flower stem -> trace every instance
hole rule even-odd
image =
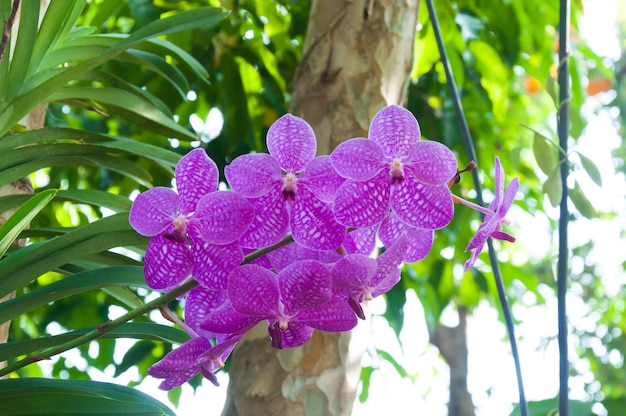
[[[490,209],[477,204],[471,202],[457,196],[453,194],[452,198],[455,203],[459,203],[484,214],[487,215],[495,215],[494,211]]]
[[[450,62],[447,55],[435,9],[433,0],[426,0],[427,7],[444,69],[447,83],[460,127],[464,143],[470,160],[477,161],[476,154],[466,118],[463,110],[459,93],[454,80]],[[502,278],[499,267],[496,253],[493,246],[492,240],[490,237],[487,242],[490,260],[499,297],[509,337],[516,372],[519,396],[520,416],[528,416],[528,408],[524,390],[521,366],[516,340],[513,321],[510,310]],[[472,170],[472,176],[477,196],[477,201],[480,206],[485,206],[482,194],[482,187],[476,170]]]

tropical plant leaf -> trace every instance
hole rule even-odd
[[[0,380],[0,399],[3,404],[3,414],[8,416],[19,415],[51,415],[55,414],[72,415],[103,415],[124,414],[148,416],[157,415],[168,415],[175,416],[174,412],[165,405],[148,395],[138,390],[124,386],[88,380],[58,380],[38,378],[22,378],[16,379]]]
[[[0,297],[28,283],[48,271],[77,259],[115,247],[130,245],[143,245],[147,243],[147,238],[139,235],[128,225],[128,213],[121,213],[104,218],[52,239],[32,244],[14,251],[0,261]]]
[[[189,340],[189,336],[185,331],[169,326],[148,322],[138,322],[134,323],[126,323],[102,335],[99,339],[113,339],[126,338],[152,340],[176,344],[181,344]],[[57,335],[25,340],[14,341],[4,344],[0,344],[0,360],[5,360],[64,344],[95,330],[95,326]]]
[[[561,177],[560,166],[557,166],[551,173],[548,177],[546,181],[543,185],[543,189],[544,193],[546,193],[551,204],[554,207],[558,206],[561,200],[563,191]]]
[[[556,150],[555,146],[549,138],[535,131],[532,146],[533,154],[539,167],[546,175],[550,175],[554,170],[558,164],[558,153]]]
[[[22,230],[24,230],[35,216],[40,212],[55,195],[57,191],[53,189],[41,192],[33,196],[12,215],[0,228],[0,259],[11,245],[18,237]]]
[[[597,213],[593,205],[585,195],[577,182],[575,182],[574,187],[570,191],[570,198],[574,204],[577,210],[586,218],[591,219],[596,217]]]
[[[62,279],[58,281],[22,295],[0,304],[0,323],[10,320],[14,317],[33,310],[54,301],[87,291],[100,289],[113,286],[119,286],[123,287],[130,286],[147,288],[142,266],[116,266],[84,271]]]

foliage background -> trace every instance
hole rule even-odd
[[[263,150],[266,128],[288,108],[290,83],[300,57],[309,9],[308,1],[229,1],[105,0],[90,2],[78,20],[80,26],[96,26],[98,33],[131,33],[173,11],[189,10],[202,5],[223,6],[232,13],[214,29],[195,29],[163,37],[195,58],[208,73],[205,79],[183,62],[175,62],[181,76],[158,74],[127,59],[107,62],[100,69],[148,92],[165,105],[181,126],[197,134],[199,141],[175,135],[105,105],[96,113],[85,105],[89,100],[51,103],[46,126],[69,127],[99,134],[119,135],[181,154],[202,145],[221,168],[239,154]],[[518,200],[511,229],[521,237],[518,244],[499,247],[502,270],[515,317],[520,320],[520,335],[531,340],[536,348],[549,354],[556,328],[556,312],[551,329],[542,328],[540,337],[533,338],[534,311],[553,311],[556,240],[547,229],[556,230],[556,214],[550,203],[552,171],[542,169],[541,154],[556,152],[524,124],[556,143],[555,75],[558,11],[554,2],[541,0],[532,5],[521,0],[485,2],[469,0],[438,2],[437,9],[468,121],[477,146],[479,167],[486,189],[494,188],[490,175],[495,154],[505,160],[507,176],[520,176],[522,199]],[[435,246],[428,259],[405,268],[402,284],[389,293],[386,304],[375,305],[375,324],[401,338],[403,350],[394,345],[389,355],[375,342],[364,361],[363,381],[376,383],[381,369],[392,378],[398,374],[424,395],[424,403],[435,397],[445,400],[441,392],[420,387],[425,376],[447,371],[434,350],[422,341],[405,338],[417,321],[408,317],[421,313],[430,330],[443,317],[443,324],[454,325],[456,307],[466,307],[479,318],[471,321],[475,329],[490,328],[493,343],[506,338],[501,325],[495,321],[499,307],[489,267],[485,262],[471,273],[462,274],[463,250],[479,220],[470,210],[459,209],[450,227],[436,234]],[[626,405],[623,367],[625,344],[623,252],[617,255],[617,267],[602,266],[597,240],[586,237],[606,224],[618,231],[616,237],[623,242],[624,221],[619,222],[624,202],[601,203],[602,195],[586,177],[595,175],[579,155],[572,155],[573,182],[572,247],[572,301],[573,317],[572,352],[579,357],[574,361],[572,386],[579,400],[590,403],[602,402],[607,410]],[[123,157],[150,173],[144,182],[108,169],[72,164],[46,168],[31,174],[37,192],[48,189],[105,191],[111,196],[109,209],[57,198],[32,221],[31,228],[44,234],[60,227],[82,227],[115,211],[127,211],[131,196],[151,185],[170,186],[171,168],[132,155]],[[578,31],[583,5],[575,1],[572,28],[572,148],[587,155],[582,137],[589,119],[598,116],[623,134],[626,97],[624,43],[621,58],[598,56]],[[147,368],[172,348],[169,343],[146,339],[127,344],[117,340],[103,340],[86,345],[45,365],[29,365],[18,372],[18,376],[45,376],[79,380],[114,375],[132,386],[142,383]],[[418,117],[424,137],[441,141],[456,151],[462,165],[466,159],[427,13],[422,3],[408,107]],[[60,300],[14,319],[10,340],[23,340],[98,325],[129,307],[108,291],[92,291]],[[626,154],[620,140],[611,156],[593,160],[602,163],[604,190],[616,184],[607,177],[613,175],[623,187]],[[139,265],[137,254],[121,250],[88,261],[110,265]],[[28,293],[60,279],[68,270],[55,270],[46,273],[17,293]],[[496,382],[481,385],[484,390],[474,392],[477,405],[500,391]],[[469,178],[464,178],[455,191],[471,200],[473,195]],[[478,368],[470,368],[470,375],[496,373],[498,369],[485,362]],[[192,400],[207,403],[216,392],[210,387]],[[142,288],[132,289],[139,299],[150,300],[154,295]],[[420,364],[411,363],[411,356],[421,342]],[[176,405],[182,390],[174,390],[168,397]],[[546,395],[530,399],[546,399],[557,395],[547,387]],[[621,40],[626,32],[622,5]],[[159,320],[154,314],[135,321]],[[512,365],[505,376],[513,383]],[[31,230],[31,241],[43,238]],[[367,388],[361,388],[361,400],[367,398]],[[201,385],[199,377],[190,384]]]

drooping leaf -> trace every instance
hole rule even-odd
[[[577,210],[586,218],[591,219],[597,216],[597,213],[593,205],[585,195],[577,182],[575,182],[573,189],[570,190],[570,198],[574,204]]]
[[[598,186],[602,187],[602,177],[600,172],[598,168],[594,162],[590,159],[582,154],[583,153],[578,153],[581,163],[583,168],[587,174]]]
[[[148,395],[138,390],[125,386],[88,380],[66,380],[35,378],[20,378],[14,379],[0,380],[0,399],[3,404],[2,414],[7,416],[22,415],[106,415],[123,414],[147,416],[159,416],[168,415],[175,416],[174,412],[165,405]]]
[[[18,237],[22,230],[26,228],[31,221],[47,204],[55,195],[58,190],[47,190],[39,193],[33,196],[12,215],[0,228],[0,259],[11,245]]]
[[[543,185],[543,189],[544,193],[546,193],[551,204],[554,207],[558,206],[561,200],[563,191],[562,186],[561,174],[559,165],[557,166],[548,177],[546,181]]]
[[[361,380],[361,392],[359,396],[359,403],[365,403],[369,396],[369,389],[371,381],[371,377],[375,369],[371,367],[363,367],[361,371],[360,382]]]
[[[555,169],[558,164],[558,153],[554,145],[549,138],[535,131],[532,146],[533,154],[539,167],[546,175],[550,175]]]

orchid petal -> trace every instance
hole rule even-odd
[[[494,211],[500,206],[501,206],[504,194],[504,171],[502,168],[500,160],[496,155],[494,165],[495,163],[495,170],[494,174],[495,178],[495,198],[492,202]]]
[[[369,227],[379,223],[382,220],[389,209],[390,193],[390,186],[387,179],[388,172],[383,171],[370,180],[363,182],[348,181],[342,185],[338,191],[333,207],[333,212],[337,221],[346,226],[359,228],[364,227]]]
[[[226,301],[227,297],[226,291],[219,291],[209,290],[203,287],[199,286],[190,291],[186,297],[184,309],[185,322],[190,328],[204,336],[210,338],[214,335],[210,333],[202,333],[201,324],[206,320],[210,313],[220,307]]]
[[[192,260],[189,248],[185,243],[171,241],[162,235],[158,235],[151,238],[148,244],[144,260],[144,274],[147,283],[150,288],[158,290],[168,290],[174,287],[190,276],[192,269]]]
[[[267,257],[273,269],[277,272],[279,272],[291,264],[301,260],[317,260],[323,263],[333,263],[342,257],[336,250],[319,251],[321,250],[312,250],[301,245],[295,242],[294,242],[267,253]]]
[[[434,234],[433,230],[418,229],[401,222],[392,210],[381,223],[377,234],[385,247],[391,247],[400,236],[404,234],[407,236],[409,242],[407,251],[404,257],[404,261],[408,263],[416,262],[421,260],[427,256],[431,249],[433,244]]]
[[[400,272],[399,268],[408,249],[409,241],[407,237],[403,234],[397,239],[395,243],[376,259],[377,267],[370,281],[370,285],[375,289],[371,292],[374,297],[386,292],[392,288],[400,279]]]
[[[347,331],[353,329],[357,323],[357,318],[353,310],[349,305],[347,301],[335,295],[329,302],[319,306],[306,309],[299,312],[295,318],[298,322],[320,330],[333,332],[340,331]]]
[[[368,255],[372,254],[376,247],[376,236],[377,226],[371,226],[373,227],[359,228],[353,231],[349,232],[344,240],[343,245],[347,252],[351,254],[359,253],[361,254]]]
[[[217,188],[219,177],[219,172],[217,166],[213,160],[209,158],[204,149],[199,148],[191,151],[181,159],[176,166],[175,171],[176,186],[179,196],[182,214],[187,215],[194,212],[200,198],[210,192],[214,192]]]
[[[480,225],[476,233],[470,241],[468,245],[465,250],[466,252],[475,249],[476,247],[484,245],[489,237],[497,230],[500,224],[499,220],[497,216],[492,216]]]
[[[501,231],[494,231],[492,235],[490,236],[496,239],[505,241],[514,242],[516,241],[515,237],[508,233]]]
[[[320,262],[313,260],[303,260],[292,264],[278,273],[278,285],[280,294],[280,298],[283,303],[285,314],[291,314],[303,309],[323,304],[329,301],[332,296],[331,282],[329,269]]]
[[[210,341],[202,337],[197,337],[186,342],[174,350],[170,352],[160,361],[152,366],[147,370],[147,374],[156,378],[165,378],[159,386],[160,390],[170,390],[188,381],[199,373],[197,362],[198,357],[207,351],[212,347]]]
[[[249,227],[240,239],[240,243],[243,247],[255,249],[271,246],[285,238],[289,230],[289,213],[284,199],[279,188],[275,188],[273,191],[264,196],[258,198],[248,199],[255,211],[254,219]]]
[[[307,165],[303,174],[298,179],[299,182],[304,183],[308,186],[316,197],[325,202],[332,202],[338,189],[346,180],[335,171],[331,162],[330,156],[321,156],[315,158]]]
[[[345,178],[357,181],[365,181],[370,179],[376,175],[386,164],[386,159],[382,149],[377,143],[372,140],[361,138],[354,138],[339,144],[335,150],[330,154],[330,159],[338,174]]]
[[[503,220],[508,212],[512,204],[515,199],[517,192],[519,189],[519,181],[517,177],[516,177],[511,180],[504,194],[502,201],[502,207],[498,210],[498,214],[501,220]]]
[[[192,242],[191,249],[194,263],[193,272],[194,279],[198,281],[201,285],[209,289],[216,290],[226,290],[228,282],[228,276],[232,270],[236,268],[244,259],[243,251],[237,242],[224,245],[216,245],[205,242],[203,239],[190,236]]]
[[[131,206],[129,217],[129,223],[139,234],[151,237],[164,232],[172,223],[177,216],[179,208],[179,197],[172,189],[163,187],[154,187],[138,195]]]
[[[290,114],[286,114],[274,122],[268,131],[266,140],[269,153],[277,159],[281,168],[288,173],[294,173],[302,171],[305,167],[315,156],[317,143],[313,130],[309,124],[304,120]]]
[[[218,308],[212,311],[200,324],[202,330],[220,334],[242,334],[266,318],[263,317],[244,315],[235,310],[230,300],[226,299],[226,301]]]
[[[276,158],[271,155],[264,153],[242,155],[236,158],[224,169],[225,176],[231,188],[236,192],[247,198],[255,198],[263,196],[272,190],[276,184],[282,182],[282,176],[279,164]]]
[[[478,258],[484,247],[484,244],[477,246],[475,249],[471,250],[471,254],[469,259],[465,262],[464,269],[465,271],[469,271],[473,266]]]
[[[247,264],[239,267],[232,271],[229,276],[228,289],[229,298],[235,310],[242,314],[252,316],[259,317],[263,319],[279,315],[278,307],[279,295],[277,279],[274,274],[261,266],[251,264]]]
[[[247,229],[253,220],[255,214],[254,209],[250,203],[243,197],[231,191],[218,191],[205,195],[199,202],[196,212],[192,218],[193,225],[207,242],[213,244],[229,244],[240,238]]]
[[[433,141],[419,141],[410,148],[407,161],[405,163],[405,169],[409,170],[417,180],[426,184],[435,185],[441,185],[446,183],[456,175],[458,163],[451,150],[441,143]]]
[[[392,158],[397,158],[407,155],[409,148],[419,141],[421,135],[419,125],[413,114],[407,110],[397,105],[390,105],[379,111],[374,117],[371,123],[369,131],[369,138],[379,144],[385,155]]]
[[[278,331],[280,331],[280,344],[279,348],[290,348],[297,347],[303,345],[310,340],[313,333],[313,328],[309,326],[291,321],[293,322],[289,322],[288,328],[283,330],[278,328]],[[274,343],[274,339],[272,342]]]
[[[399,219],[416,228],[425,229],[439,229],[445,227],[452,219],[454,210],[452,197],[447,185],[434,186],[406,179],[394,187],[391,197],[391,207],[395,212]]]
[[[330,205],[320,200],[305,186],[300,186],[296,194],[290,217],[290,222],[292,234],[295,241],[306,247],[317,250],[330,250],[335,249],[341,245],[346,233],[345,227],[336,222]]]
[[[331,270],[332,284],[334,288],[344,292],[350,293],[354,291],[359,291],[370,285],[370,279],[376,271],[377,267],[377,261],[362,254],[351,254],[342,258],[335,263]]]

